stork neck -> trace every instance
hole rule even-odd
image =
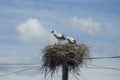
[[[56,33],[55,29],[53,33]]]

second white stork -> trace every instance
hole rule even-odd
[[[56,30],[52,30],[51,33],[53,33],[54,37],[59,41],[59,45],[61,40],[65,40],[66,39],[64,35],[55,31]]]
[[[67,41],[72,44],[76,44],[76,40],[74,38],[70,37],[66,37]]]

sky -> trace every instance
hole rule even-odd
[[[50,32],[51,30],[55,30],[60,33],[64,34],[65,36],[69,36],[74,37],[77,41],[77,43],[84,43],[90,46],[90,56],[93,57],[99,57],[116,56],[120,56],[120,8],[120,0],[0,0],[0,64],[22,63],[28,63],[41,64],[42,50],[46,45],[53,44],[58,42],[53,36]],[[42,73],[37,69],[33,69],[26,71],[18,73],[13,74],[8,76],[1,77],[1,75],[23,69],[20,66],[0,65],[0,80],[41,80],[44,78],[44,74]],[[70,80],[75,80],[79,79],[84,80],[119,80],[120,78],[120,71],[109,70],[99,69],[81,68],[81,76],[76,75],[78,79],[72,74],[68,75]],[[93,60],[88,63],[88,67],[90,63],[91,64],[116,68],[120,68],[120,59],[104,59],[100,60]],[[51,79],[53,80],[57,80],[55,79],[61,80],[61,71],[59,71],[58,74],[60,76],[55,76]],[[64,43],[68,43],[65,40]]]

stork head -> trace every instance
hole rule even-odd
[[[70,39],[72,37],[68,37],[67,35],[66,39]]]
[[[52,30],[51,33],[54,33],[55,31],[56,30]]]

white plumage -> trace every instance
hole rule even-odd
[[[58,38],[59,43],[59,45],[61,40],[65,40],[66,39],[64,35],[55,31],[56,30],[52,30],[51,33],[53,33],[54,36],[57,40]]]
[[[72,44],[76,44],[76,40],[74,38],[70,37],[66,37],[67,41]]]

